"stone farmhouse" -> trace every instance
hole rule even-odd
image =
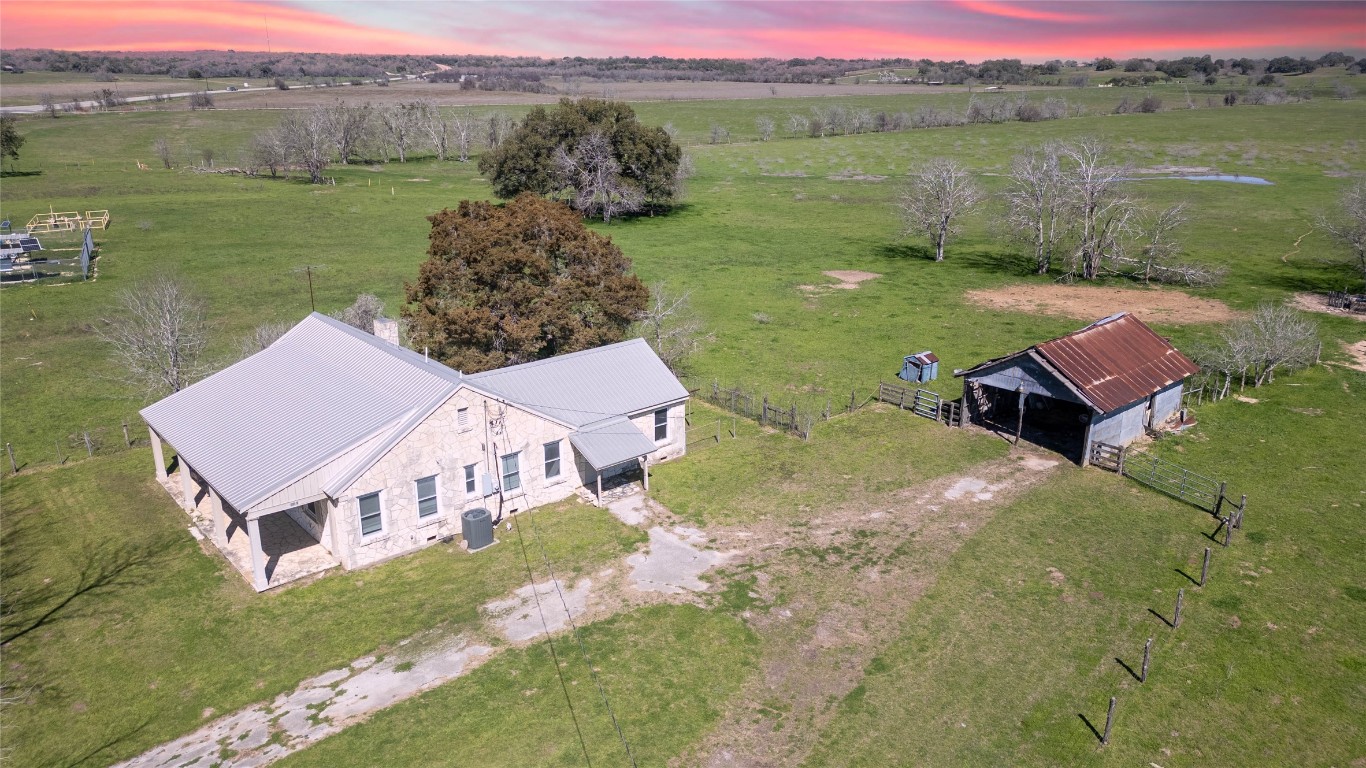
[[[191,530],[211,540],[259,591],[338,565],[352,570],[416,550],[459,533],[461,511],[485,506],[497,518],[578,494],[601,501],[603,480],[628,480],[636,473],[648,484],[648,465],[682,455],[686,447],[685,416],[686,390],[643,340],[638,339],[468,376],[399,345],[393,320],[377,321],[375,336],[315,312],[264,350],[143,410],[155,455],[157,477],[197,522]],[[175,449],[175,465],[168,469],[163,442]]]
[[[1199,367],[1135,316],[1121,312],[1066,335],[954,373],[965,380],[964,397],[966,415],[970,422],[1052,448],[1085,466],[1095,443],[1123,446],[1178,419],[1185,378],[1198,373]]]

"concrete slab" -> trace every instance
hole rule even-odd
[[[585,612],[592,585],[591,579],[581,579],[573,588],[566,588],[561,582],[560,589],[563,594],[563,602],[557,590],[555,582],[549,581],[522,587],[516,590],[511,598],[490,602],[484,606],[485,612],[509,641],[520,642],[543,634],[548,630],[554,632],[567,626],[571,617],[577,617]]]
[[[700,550],[694,544],[701,544],[706,538],[693,533],[694,529],[676,528],[684,535],[656,526],[649,530],[649,547],[647,551],[634,554],[626,559],[632,570],[632,578],[637,589],[674,594],[684,591],[703,592],[709,586],[698,578],[704,572],[726,561],[729,554],[708,550]]]

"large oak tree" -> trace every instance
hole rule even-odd
[[[421,266],[417,282],[405,285],[408,304],[402,313],[409,322],[409,344],[414,348],[424,348],[444,363],[465,372],[476,372],[586,349],[622,340],[629,325],[645,309],[649,291],[630,271],[631,263],[609,239],[586,228],[580,216],[563,204],[526,193],[501,206],[463,200],[455,210],[447,209],[431,216],[429,259]]]
[[[621,102],[585,98],[579,100],[563,99],[551,111],[537,105],[507,138],[480,159],[480,171],[488,177],[497,196],[507,199],[529,191],[543,196],[569,192],[584,214],[601,214],[602,195],[662,204],[673,199],[677,191],[677,174],[682,151],[662,128],[641,125],[631,107]],[[613,184],[595,186],[591,191],[582,189],[581,174],[566,173],[563,160],[584,155],[584,141],[602,142],[609,150]]]

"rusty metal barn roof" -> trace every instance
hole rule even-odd
[[[1163,388],[1198,372],[1199,367],[1140,320],[1128,313],[1120,313],[1062,337],[1036,345],[1034,349],[1074,385],[1102,412],[1109,412],[1156,393]]]
[[[1023,355],[1035,355],[1052,368],[1100,413],[1107,413],[1154,394],[1163,388],[1198,372],[1199,367],[1135,316],[1125,312],[1105,318],[1077,331],[1006,356],[986,361],[970,369],[955,372],[955,376],[966,376]]]

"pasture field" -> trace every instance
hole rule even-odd
[[[824,558],[793,552],[763,590],[743,568],[719,574],[706,606],[644,609],[588,628],[613,665],[613,688],[639,707],[628,726],[651,744],[651,764],[711,754],[747,715],[780,731],[809,729],[811,765],[944,764],[1345,764],[1361,756],[1366,581],[1361,548],[1363,374],[1345,367],[1342,346],[1366,339],[1366,323],[1322,315],[1325,365],[1200,411],[1197,430],[1153,448],[1249,494],[1248,528],[1216,556],[1211,586],[1187,593],[1187,623],[1173,635],[1146,610],[1165,611],[1212,525],[1197,512],[1100,471],[1063,468],[978,516],[965,536],[907,544],[919,597],[883,616],[845,690],[806,722],[748,698],[757,662],[781,653],[790,635],[765,630],[761,618],[819,591]],[[51,452],[86,427],[118,443],[117,425],[144,403],[119,380],[93,330],[123,291],[148,275],[179,273],[207,297],[216,362],[236,360],[240,339],[261,322],[300,320],[311,308],[304,267],[312,266],[316,309],[331,313],[370,291],[395,311],[425,252],[428,214],[490,192],[472,163],[365,163],[329,168],[335,187],[191,172],[208,149],[225,166],[278,112],[243,110],[149,112],[21,119],[22,164],[3,180],[0,215],[19,223],[42,210],[111,209],[96,281],[60,286],[7,286],[0,291],[0,424],[25,470],[3,484],[6,562],[21,536],[33,541],[30,570],[10,576],[33,594],[47,577],[65,583],[88,554],[166,540],[157,578],[119,584],[6,647],[6,685],[34,685],[22,703],[8,707],[6,745],[20,762],[104,765],[197,727],[204,708],[226,713],[419,630],[472,619],[480,598],[430,603],[423,595],[457,588],[492,598],[519,583],[508,551],[468,567],[436,550],[261,597],[186,540],[182,514],[155,485],[146,448],[46,468]],[[996,192],[1015,152],[1050,140],[1099,135],[1136,168],[1201,167],[1271,179],[1272,187],[1147,179],[1134,185],[1154,206],[1188,199],[1192,218],[1182,238],[1191,259],[1231,267],[1225,285],[1191,292],[1241,312],[1300,291],[1340,289],[1354,279],[1311,223],[1365,168],[1360,100],[1091,116],[1044,123],[981,125],[821,139],[752,140],[756,116],[808,109],[828,99],[772,97],[637,103],[642,121],[674,124],[697,165],[683,203],[666,215],[592,225],[623,247],[642,279],[688,291],[712,338],[690,365],[692,381],[745,385],[816,410],[893,377],[902,355],[933,348],[945,362],[937,391],[958,395],[951,371],[1076,328],[1142,299],[1143,292],[1099,295],[1090,317],[996,310],[970,303],[966,291],[1048,285],[1003,235],[997,208],[972,216],[943,263],[929,262],[921,240],[901,237],[891,203],[909,168],[936,155],[959,158]],[[1006,459],[998,439],[951,432],[906,414],[867,408],[818,426],[809,445],[741,424],[742,437],[655,469],[655,494],[685,520],[726,530],[800,525],[819,506],[885,505],[899,493]],[[464,758],[573,764],[574,753],[509,746],[494,734],[512,727],[555,744],[566,734],[547,697],[543,652],[520,650],[291,759],[300,764],[372,761],[379,743],[427,763],[426,744],[472,740]],[[558,509],[560,557],[589,565],[630,550],[640,536],[595,512]],[[966,93],[841,96],[837,102],[880,110],[966,103]],[[1138,687],[1117,663],[1159,633],[1153,679]],[[1110,695],[1122,697],[1113,743],[1099,752],[1079,713],[1096,724]],[[1216,332],[1175,313],[1153,324],[1184,347]],[[159,136],[173,143],[176,169],[137,170]],[[713,661],[668,643],[672,632],[725,646]],[[831,288],[831,269],[875,273],[853,289]],[[678,697],[682,713],[658,706],[657,674]],[[712,123],[732,125],[732,144],[706,144]],[[1122,94],[1087,88],[1077,97],[1113,105]]]

